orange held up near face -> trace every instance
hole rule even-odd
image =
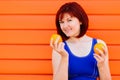
[[[61,42],[62,42],[62,37],[58,34],[53,34],[51,37],[51,41],[53,38],[53,44],[55,42],[58,37],[59,37],[58,43]]]
[[[99,53],[97,49],[101,50],[103,53],[104,49],[103,51],[104,45],[101,43],[96,43],[94,47],[94,51],[96,54],[100,54]]]

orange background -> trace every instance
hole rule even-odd
[[[0,80],[52,80],[52,74],[51,53],[51,48],[49,45],[50,36],[54,33],[56,33],[55,22],[55,16],[56,12],[61,5],[66,2],[71,1],[76,1],[74,0],[1,0],[0,3]],[[118,0],[77,0],[76,2],[80,3],[83,7],[87,13],[90,21],[89,25],[89,29],[87,33],[90,36],[102,39],[107,43],[109,50],[109,57],[110,57],[109,61],[112,78],[112,80],[120,80],[120,36],[119,38],[120,32],[120,1]]]

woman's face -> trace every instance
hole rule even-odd
[[[79,35],[80,33],[80,26],[82,23],[77,19],[79,18],[69,15],[71,14],[66,13],[64,15],[63,13],[63,18],[60,20],[59,21],[60,27],[64,34],[68,37],[75,37]]]

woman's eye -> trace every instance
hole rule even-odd
[[[68,22],[69,22],[73,20],[68,20]]]
[[[60,24],[65,23],[63,21],[59,21]]]

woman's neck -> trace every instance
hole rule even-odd
[[[70,38],[66,41],[70,43],[71,43],[84,42],[88,41],[90,38],[89,36],[85,35],[83,35],[83,36],[79,38],[73,37]]]

